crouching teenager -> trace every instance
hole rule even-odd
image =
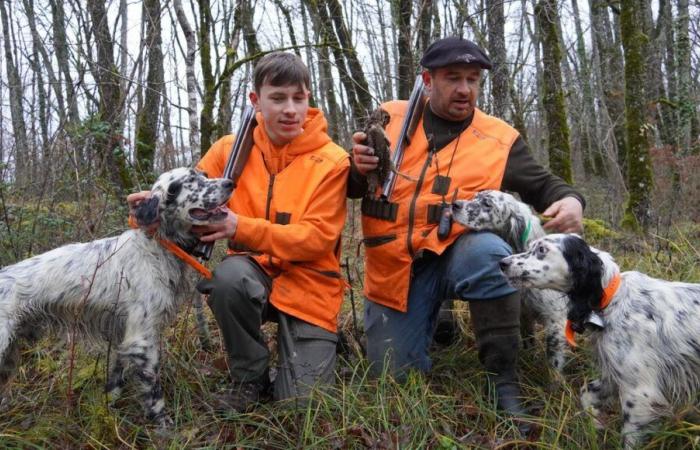
[[[350,163],[347,152],[332,142],[326,131],[327,123],[322,112],[309,106],[309,70],[295,54],[276,52],[262,57],[254,71],[254,90],[249,97],[256,110],[257,125],[253,132],[253,147],[229,202],[226,221],[195,229],[204,243],[224,239],[228,240],[229,254],[214,270],[212,279],[201,281],[197,288],[208,296],[208,302],[219,326],[227,354],[232,385],[230,391],[220,397],[219,408],[242,412],[266,398],[283,399],[307,396],[316,383],[331,383],[334,378],[337,318],[343,297],[343,285],[339,267],[340,237],[346,214],[345,194]],[[222,177],[235,137],[228,135],[215,142],[196,167],[211,177]],[[261,324],[270,320],[278,322],[278,369],[274,383],[270,378],[269,364],[270,354],[261,331]],[[144,192],[128,198],[131,205],[142,199]]]

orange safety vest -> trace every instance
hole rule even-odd
[[[389,221],[363,215],[362,219],[365,251],[365,271],[364,294],[372,301],[403,312],[407,312],[407,306],[412,262],[420,250],[428,250],[440,255],[466,228],[454,222],[449,237],[442,241],[437,238],[437,223],[429,219],[429,211],[439,207],[443,200],[449,203],[454,199],[471,199],[479,191],[489,189],[500,189],[509,152],[518,135],[517,131],[501,120],[475,109],[472,123],[462,134],[434,155],[428,151],[428,142],[421,119],[404,153],[400,171],[419,180],[415,182],[398,177],[390,201],[398,204],[396,221]],[[386,129],[389,140],[395,143],[400,133],[407,106],[407,101],[394,101],[381,105],[391,116]],[[445,196],[432,192],[437,175],[448,176],[451,180]]]
[[[238,217],[237,229],[229,245],[231,252],[251,254],[272,278],[271,302],[278,310],[333,332],[337,331],[337,319],[343,298],[344,282],[339,271],[340,238],[346,215],[346,184],[350,165],[348,153],[332,142],[326,132],[327,122],[319,110],[310,107],[304,126],[304,132],[281,149],[274,148],[267,135],[261,113],[257,115],[258,124],[253,133],[254,145],[228,206]],[[214,144],[197,166],[211,177],[222,175],[232,144],[233,136],[225,136]]]

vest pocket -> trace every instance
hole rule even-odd
[[[365,237],[362,241],[365,246],[370,248],[377,247],[390,242],[396,240],[397,236],[396,234],[392,234],[388,235],[383,235],[377,236]]]

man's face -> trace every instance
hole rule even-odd
[[[481,70],[480,66],[473,64],[455,64],[428,71],[424,71],[422,75],[424,83],[428,90],[430,98],[430,105],[433,112],[444,119],[455,121],[462,121],[469,117],[473,114],[480,91]]]
[[[262,113],[265,123],[265,127],[270,140],[275,146],[280,147],[286,145],[302,133],[302,129],[309,106],[308,100],[310,93],[303,85],[274,86],[267,84],[263,84],[258,93],[250,92],[250,99],[257,111]]]

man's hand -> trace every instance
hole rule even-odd
[[[213,223],[207,225],[193,226],[192,231],[200,235],[200,240],[203,242],[213,242],[219,239],[229,239],[233,237],[236,231],[238,222],[237,215],[226,208],[227,213],[227,217],[223,220],[219,222]]]
[[[583,230],[583,208],[581,203],[576,197],[566,197],[553,203],[543,212],[543,216],[553,218],[543,225],[546,230],[550,231],[566,233],[581,233]]]
[[[141,229],[149,233],[155,232],[159,227],[159,220],[147,225],[140,224],[136,218],[136,208],[144,201],[148,201],[151,197],[151,191],[141,191],[135,193],[129,194],[126,199],[129,207],[129,216],[134,218],[133,223],[138,224]]]
[[[374,155],[374,149],[361,144],[367,139],[365,133],[361,132],[355,132],[352,137],[354,144],[352,149],[353,155],[353,161],[360,174],[365,175],[369,172],[377,168],[379,158]]]

